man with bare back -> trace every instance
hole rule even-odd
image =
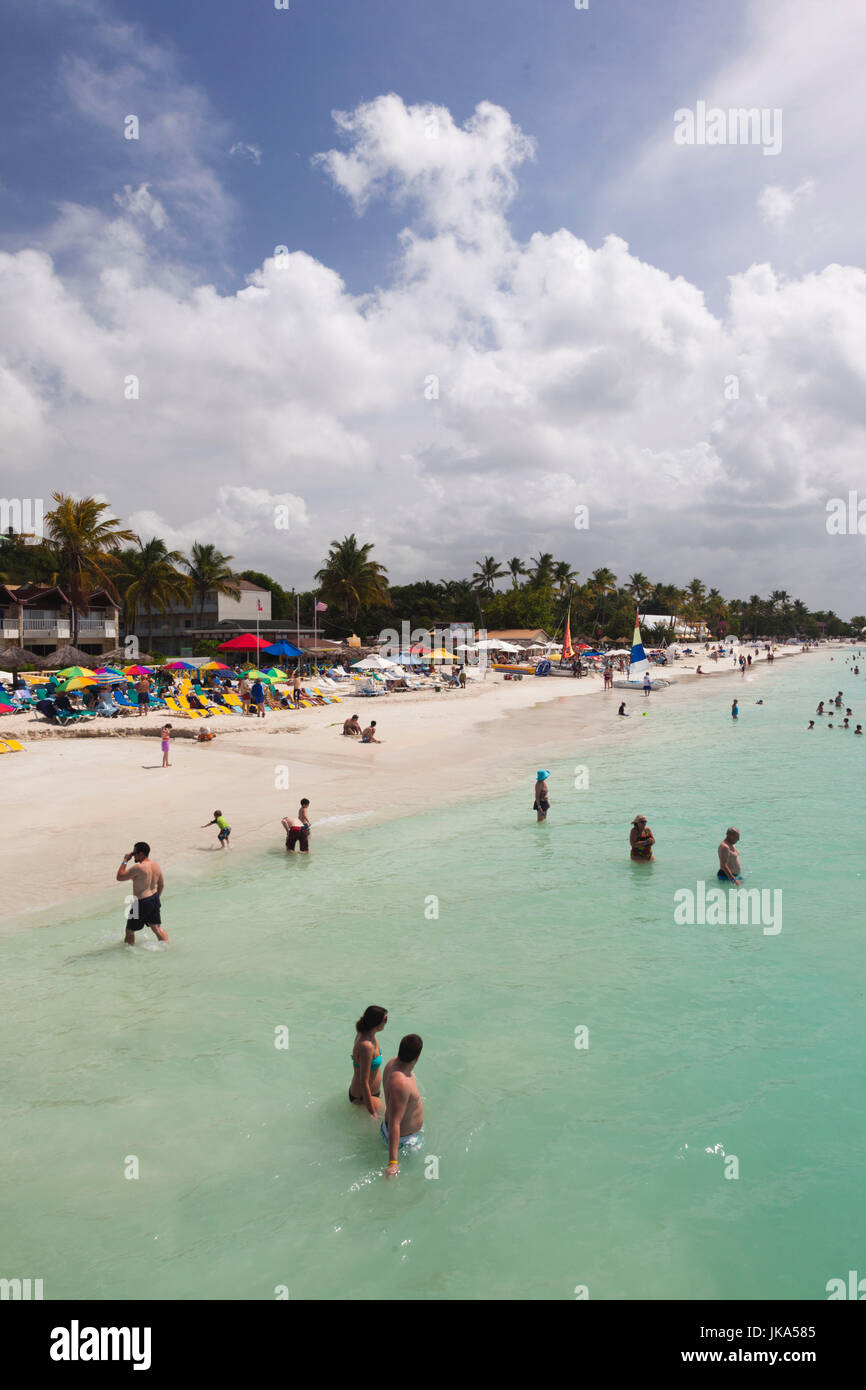
[[[134,900],[130,905],[126,920],[125,944],[135,944],[134,933],[146,925],[150,927],[159,940],[168,943],[169,939],[161,924],[161,909],[160,896],[164,888],[163,874],[158,863],[150,859],[150,846],[144,842],[137,842],[132,852],[125,855],[116,875],[116,880],[120,882],[131,881]],[[131,858],[134,862],[131,867],[127,867]]]
[[[385,1117],[381,1125],[381,1133],[388,1146],[388,1161],[385,1176],[391,1178],[399,1172],[398,1153],[420,1149],[423,1144],[423,1105],[414,1074],[414,1068],[423,1047],[422,1039],[418,1035],[410,1034],[401,1039],[397,1057],[390,1060],[384,1068],[383,1084],[386,1106]]]

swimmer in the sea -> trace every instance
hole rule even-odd
[[[812,730],[815,726],[815,722],[814,720],[810,720],[808,725],[807,727],[807,731]]]
[[[741,882],[741,866],[739,853],[736,847],[740,837],[740,833],[738,829],[731,827],[726,830],[726,835],[718,847],[719,867],[717,874],[718,879],[736,883]]]
[[[653,860],[653,846],[655,842],[652,832],[648,826],[646,816],[640,815],[634,819],[629,833],[630,851],[631,860],[649,861]]]
[[[423,1143],[423,1105],[414,1074],[414,1068],[423,1048],[422,1038],[415,1034],[408,1034],[401,1039],[397,1057],[390,1059],[384,1069],[383,1080],[386,1108],[385,1117],[381,1125],[382,1136],[388,1147],[388,1161],[384,1175],[390,1179],[399,1172],[398,1153],[421,1148]]]
[[[365,1105],[369,1114],[376,1117],[381,1109],[380,1091],[381,1081],[382,1053],[381,1045],[376,1036],[388,1023],[388,1011],[381,1006],[369,1005],[356,1023],[356,1036],[351,1055],[353,1066],[353,1076],[348,1093],[351,1102]]]
[[[854,733],[862,735],[863,732],[862,727],[859,723],[855,728]]]

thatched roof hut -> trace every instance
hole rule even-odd
[[[60,670],[73,666],[79,666],[90,669],[102,659],[70,646],[61,648],[46,656],[32,659],[37,662],[40,669],[49,670]]]

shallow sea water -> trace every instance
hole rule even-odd
[[[818,700],[842,686],[857,718],[866,723],[866,661],[855,678],[839,654],[807,657],[719,685],[712,700],[674,693],[627,697],[633,717],[551,759],[551,814],[539,828],[531,811],[535,747],[507,793],[401,820],[316,832],[309,861],[274,847],[252,861],[224,853],[166,894],[164,920],[173,944],[122,949],[117,904],[5,936],[0,1045],[4,1059],[2,1169],[3,1277],[43,1278],[46,1298],[272,1299],[283,1284],[293,1299],[568,1299],[584,1284],[591,1298],[826,1298],[825,1282],[863,1264],[866,1226],[861,1195],[864,1142],[862,1022],[866,989],[859,806],[866,759],[866,739],[823,726],[804,732]],[[416,1072],[426,1107],[426,1149],[386,1183],[377,1124],[347,1100],[354,1018],[372,1001],[391,1010],[382,1045],[387,1059],[404,1032],[420,1032],[426,1044]],[[747,886],[782,891],[782,931],[767,935],[759,925],[676,925],[673,893],[715,881],[715,846],[729,823],[739,826]],[[655,864],[632,865],[626,848],[629,822],[643,811],[658,838]],[[274,1047],[277,1028],[289,1028],[289,1049]],[[738,725],[728,715],[734,693],[742,705]],[[589,787],[573,785],[585,766]]]

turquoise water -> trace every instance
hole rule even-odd
[[[6,936],[0,1042],[3,1055],[2,1276],[44,1278],[46,1298],[271,1298],[281,1284],[293,1299],[568,1299],[584,1284],[591,1298],[823,1298],[826,1281],[864,1265],[862,1019],[866,987],[859,808],[866,740],[824,727],[804,732],[818,699],[842,685],[858,719],[866,720],[866,681],[821,654],[690,694],[681,689],[630,702],[634,718],[541,762],[551,714],[540,707],[510,794],[389,824],[318,835],[309,862],[270,850],[253,863],[226,854],[166,898],[171,948],[121,949],[118,907]],[[391,1010],[382,1049],[391,1056],[402,1032],[419,1031],[426,1044],[417,1071],[426,1109],[426,1154],[439,1160],[408,1159],[395,1183],[379,1177],[386,1154],[373,1121],[347,1102],[354,1017],[371,1001]],[[673,892],[714,879],[717,841],[729,823],[738,825],[748,885],[783,890],[783,930],[766,936],[760,926],[675,926]],[[626,853],[629,821],[643,811],[657,836],[657,862],[633,866]],[[530,809],[534,767],[551,767],[551,818],[539,828]],[[274,1048],[277,1027],[289,1027],[289,1050]],[[589,788],[574,789],[575,766],[587,767]],[[742,701],[738,726],[728,716],[732,693]],[[725,1178],[726,1155],[737,1157],[739,1177]],[[588,1028],[588,1048],[575,1048],[576,1028]]]

